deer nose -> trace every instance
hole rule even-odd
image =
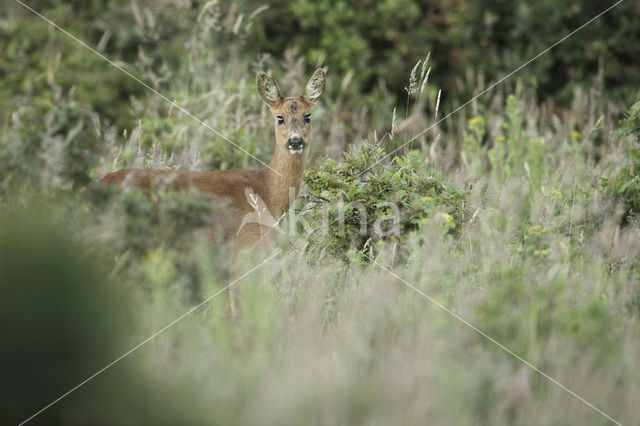
[[[286,146],[289,150],[294,151],[301,151],[305,148],[305,143],[303,139],[298,137],[294,138],[290,138],[287,142]]]

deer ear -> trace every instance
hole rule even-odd
[[[260,72],[257,78],[257,82],[259,94],[268,105],[273,108],[277,106],[281,103],[283,99],[275,82],[264,72]]]
[[[323,94],[325,85],[325,73],[324,69],[317,69],[311,77],[307,83],[304,89],[302,96],[305,100],[312,104]]]

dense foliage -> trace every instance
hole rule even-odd
[[[342,80],[353,105],[363,106],[390,92],[394,100],[404,100],[409,83],[406,71],[431,50],[435,69],[431,79],[446,91],[443,101],[450,106],[467,100],[478,86],[499,78],[518,67],[605,9],[609,4],[576,0],[559,2],[548,0],[539,2],[494,0],[418,1],[278,1],[265,4],[252,0],[236,2],[94,0],[90,2],[63,2],[42,1],[33,6],[41,13],[112,59],[128,64],[126,69],[156,88],[164,88],[174,78],[191,79],[181,71],[181,52],[204,54],[193,49],[195,39],[207,40],[230,56],[237,54],[236,45],[241,43],[245,51],[257,58],[267,53],[278,59],[294,54],[304,58],[307,72],[316,64],[328,65],[333,76]],[[53,78],[64,92],[75,85],[79,102],[100,113],[101,118],[130,129],[137,114],[128,105],[131,96],[139,96],[145,91],[139,84],[106,66],[104,61],[53,29],[43,32],[43,21],[12,0],[3,0],[11,17],[0,28],[0,110],[5,112],[18,95],[30,97],[47,97]],[[540,99],[552,98],[567,107],[575,86],[590,87],[601,73],[603,88],[610,96],[629,104],[637,96],[640,79],[634,59],[640,56],[640,6],[633,2],[624,2],[522,70],[518,75],[535,87]],[[279,67],[272,68],[280,76]]]
[[[466,98],[472,95],[461,81],[468,76],[467,69],[471,67],[483,75],[486,80],[496,79],[515,69],[614,3],[577,0],[564,1],[494,0],[439,0],[426,2],[417,0],[386,1],[368,0],[349,1],[315,0],[295,0],[270,2],[270,8],[257,23],[250,37],[259,48],[276,54],[297,45],[309,63],[326,62],[338,73],[354,72],[352,93],[366,92],[378,87],[378,80],[382,78],[401,99],[405,96],[404,87],[408,85],[406,71],[430,50],[434,55],[435,81],[446,89],[447,97]],[[637,95],[640,84],[640,74],[634,59],[640,56],[640,6],[633,2],[624,2],[521,72],[523,78],[535,82],[540,98],[552,97],[566,105],[575,84],[591,86],[600,66],[605,77],[605,88],[609,93],[629,102]]]
[[[620,125],[619,133],[625,136],[625,151],[627,155],[620,169],[610,176],[603,177],[602,187],[603,186],[604,193],[623,202],[625,211],[623,221],[636,220],[640,219],[640,102],[636,102],[633,106],[627,113],[626,119],[621,120]]]
[[[343,256],[350,250],[364,250],[384,239],[399,243],[403,242],[411,231],[418,230],[432,220],[440,222],[444,234],[458,234],[464,220],[466,193],[443,181],[443,177],[420,159],[418,152],[402,157],[395,157],[389,166],[382,163],[384,152],[382,148],[367,144],[345,154],[344,162],[338,164],[332,159],[325,160],[319,167],[305,172],[306,195],[303,209],[307,223],[315,232],[310,233],[308,240],[315,252],[324,251],[334,255]]]

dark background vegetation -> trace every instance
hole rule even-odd
[[[361,103],[373,102],[381,97],[380,90],[387,90],[395,100],[404,100],[408,84],[407,71],[428,52],[432,52],[433,84],[444,89],[446,105],[461,103],[473,95],[473,83],[464,79],[481,78],[486,83],[496,80],[513,70],[608,7],[609,3],[599,1],[571,0],[566,1],[488,0],[309,1],[305,0],[262,2],[244,0],[220,6],[234,9],[246,17],[265,6],[242,35],[242,54],[256,56],[265,52],[281,59],[287,50],[295,50],[305,61],[306,72],[316,64],[327,65],[337,79],[353,72],[348,93]],[[0,30],[0,68],[3,120],[8,120],[9,103],[16,95],[43,96],[47,90],[47,72],[57,63],[63,64],[64,70],[56,77],[63,91],[78,83],[77,101],[118,125],[132,125],[128,105],[130,96],[140,96],[144,89],[134,81],[106,66],[102,60],[86,49],[68,48],[70,41],[14,1],[3,0],[6,19]],[[135,15],[129,0],[94,0],[90,1],[33,1],[31,6],[93,47],[103,42],[103,51],[110,59],[130,63],[139,59],[139,46],[145,48],[147,65],[163,65],[167,76],[174,76],[180,66],[182,47],[192,34],[194,22],[205,2],[138,1]],[[559,107],[567,107],[574,86],[591,87],[599,71],[604,76],[602,89],[612,98],[629,105],[636,97],[640,86],[640,73],[636,59],[640,54],[640,7],[636,2],[626,1],[521,71],[519,76],[533,85],[540,100],[554,100]],[[217,45],[234,55],[235,49],[223,45],[237,34],[215,33]],[[136,25],[136,18],[145,21],[144,7],[154,11],[153,24]]]

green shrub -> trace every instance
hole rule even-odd
[[[628,111],[625,119],[620,121],[619,133],[625,136],[627,156],[627,164],[618,171],[617,174],[602,178],[602,187],[604,192],[607,196],[618,200],[623,203],[625,211],[623,222],[627,223],[638,215],[640,211],[640,110],[640,102],[636,102]]]
[[[79,104],[73,95],[62,95],[58,89],[28,104],[21,106],[13,111],[11,126],[0,134],[0,167],[4,172],[0,179],[6,179],[12,175],[23,181],[28,180],[47,187],[56,187],[70,185],[77,188],[87,185],[91,181],[90,174],[92,167],[98,162],[98,153],[103,140],[100,119],[96,113]]]
[[[255,51],[267,51],[279,57],[288,48],[298,48],[310,65],[322,60],[338,75],[353,71],[352,91],[359,94],[377,89],[380,78],[384,79],[398,98],[405,99],[407,82],[406,70],[411,69],[416,60],[431,50],[437,71],[432,77],[449,97],[444,101],[471,97],[474,87],[466,87],[462,82],[470,67],[490,79],[497,79],[518,67],[605,9],[604,4],[574,0],[559,3],[553,0],[536,1],[474,0],[437,1],[401,0],[316,1],[296,0],[272,2],[268,11],[261,15],[250,37]],[[625,99],[636,94],[640,83],[640,77],[631,58],[640,56],[640,45],[636,42],[640,29],[639,8],[631,2],[624,2],[522,70],[519,74],[536,85],[541,98],[551,97],[568,105],[574,84],[591,85],[601,63],[608,92]]]
[[[9,119],[7,115],[15,104],[29,98],[48,98],[57,86],[65,93],[74,88],[79,105],[99,112],[103,120],[123,126],[130,126],[133,122],[129,107],[130,97],[144,94],[144,88],[96,55],[15,2],[10,7],[16,16],[0,28],[0,122]],[[102,52],[113,60],[132,61],[137,53],[136,47],[141,38],[136,38],[131,15],[117,19],[110,19],[118,8],[124,9],[125,1],[100,1],[57,4],[48,1],[33,5],[38,12],[92,47],[97,47],[102,37],[109,32],[115,32],[115,41],[108,42]],[[82,15],[82,19],[74,18]]]
[[[423,227],[429,222],[436,221],[441,225],[443,234],[457,235],[465,217],[465,205],[467,193],[453,185],[445,182],[440,174],[431,170],[428,164],[420,160],[419,153],[414,151],[405,156],[394,158],[389,165],[381,163],[368,172],[362,173],[383,158],[383,148],[366,143],[362,147],[346,152],[343,164],[330,159],[325,160],[319,167],[305,172],[304,179],[308,190],[303,198],[306,203],[305,210],[310,209],[304,219],[314,231],[309,237],[311,247],[343,258],[349,249],[364,250],[369,244],[384,240],[402,243],[410,233]]]

